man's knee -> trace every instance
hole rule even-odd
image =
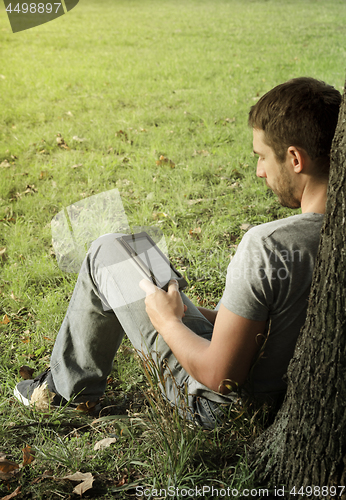
[[[96,259],[100,261],[105,265],[110,265],[118,263],[129,257],[124,251],[121,245],[118,240],[118,238],[124,235],[121,233],[109,233],[100,237],[93,241],[91,245],[88,253],[92,259]]]

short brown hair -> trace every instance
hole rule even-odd
[[[308,154],[311,159],[315,161],[321,174],[326,174],[329,170],[329,155],[332,141],[337,123],[342,94],[333,87],[322,81],[307,77],[300,77],[288,81],[277,86],[261,97],[257,103],[250,110],[248,123],[253,128],[263,130],[265,135],[265,141],[273,150],[277,158],[281,163],[285,160],[288,146],[302,147]]]

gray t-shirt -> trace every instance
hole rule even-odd
[[[258,359],[251,372],[251,376],[244,386],[244,390],[259,400],[274,400],[286,390],[286,384],[283,378],[293,354],[297,338],[305,320],[312,275],[320,237],[320,232],[323,220],[323,214],[305,213],[253,227],[244,236],[228,268],[225,289],[221,302],[230,311],[245,318],[253,320],[268,320],[268,328],[270,323],[270,331],[264,349],[263,355]]]

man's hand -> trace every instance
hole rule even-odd
[[[180,322],[187,308],[184,304],[180,295],[178,282],[175,279],[170,281],[167,292],[157,287],[147,280],[143,279],[139,284],[142,289],[146,292],[146,297],[145,302],[148,315],[154,327],[159,333],[164,334],[165,327],[173,323]]]
[[[222,303],[217,314],[212,337],[210,341],[192,331],[181,321],[186,309],[180,295],[177,282],[173,280],[169,283],[168,292],[159,289],[147,280],[141,280],[140,285],[147,295],[145,302],[148,315],[154,327],[162,336],[173,352],[178,361],[192,377],[214,391],[226,394],[230,391],[229,386],[242,385],[245,381],[265,333],[266,321],[249,320],[230,311]]]

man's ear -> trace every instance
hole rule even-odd
[[[287,160],[291,165],[295,173],[301,173],[303,170],[305,165],[306,165],[308,158],[308,156],[305,150],[294,146],[290,146],[287,150]]]

